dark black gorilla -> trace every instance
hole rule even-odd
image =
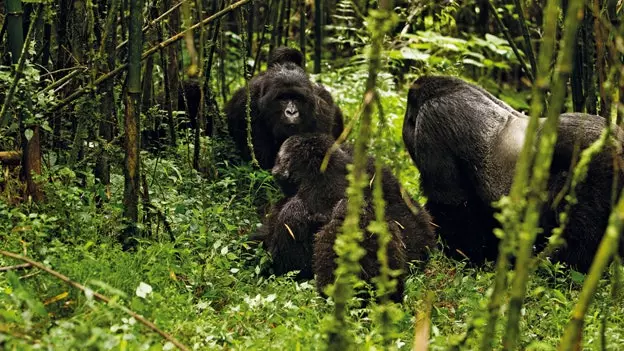
[[[313,274],[312,266],[313,244],[315,234],[332,219],[332,213],[335,205],[344,198],[347,185],[347,164],[352,163],[352,157],[348,150],[340,148],[333,153],[325,172],[319,171],[322,161],[328,149],[334,144],[332,136],[321,134],[306,134],[289,137],[282,145],[276,159],[272,172],[286,197],[274,207],[255,239],[263,241],[266,248],[272,255],[275,274],[300,269],[300,278],[312,278]],[[408,261],[425,261],[429,250],[435,246],[435,240],[428,213],[415,202],[418,214],[413,214],[402,198],[398,181],[388,169],[383,170],[383,188],[387,220],[400,228],[400,236]],[[369,159],[368,171],[370,178],[374,173],[374,161]],[[365,196],[369,203],[371,198],[371,189],[367,188]],[[333,272],[322,272],[325,277]]]
[[[269,66],[266,71],[257,75],[249,81],[249,87],[251,115],[252,141],[255,155],[261,167],[267,169],[272,168],[279,146],[291,135],[311,132],[329,134],[337,137],[343,131],[343,120],[341,112],[326,89],[310,80],[302,65],[302,56],[298,50],[287,48],[279,48],[274,50],[269,59]],[[228,128],[231,136],[244,159],[249,160],[251,156],[247,141],[247,120],[246,116],[247,88],[242,88],[235,92],[225,108],[228,120]]]
[[[481,88],[452,77],[425,76],[418,79],[409,90],[406,114],[403,127],[403,140],[421,174],[421,184],[428,201],[426,207],[439,227],[437,230],[454,257],[468,256],[475,263],[496,259],[498,241],[491,231],[500,224],[494,218],[491,203],[510,191],[516,163],[523,144],[528,118]],[[567,244],[554,255],[553,259],[565,262],[583,272],[587,271],[605,230],[611,208],[611,195],[614,161],[622,162],[622,152],[610,147],[592,160],[586,181],[577,187],[578,204],[572,208],[569,222],[563,235]],[[548,186],[549,195],[547,204],[543,208],[540,226],[548,233],[558,225],[558,214],[565,208],[565,200],[553,209],[553,201],[571,175],[570,170],[576,142],[584,149],[598,138],[605,125],[605,120],[599,116],[575,113],[561,115]],[[538,249],[543,248],[548,238],[541,234],[536,244]],[[622,172],[617,173],[618,194],[624,179]],[[624,252],[624,239],[620,245],[620,254]]]
[[[347,213],[347,199],[342,199],[335,205],[330,222],[323,227],[315,236],[314,243],[313,270],[316,274],[316,283],[317,289],[321,295],[325,296],[324,289],[328,284],[333,284],[335,279],[334,272],[337,265],[335,261],[337,256],[333,248],[337,236],[341,228]],[[378,237],[366,229],[370,222],[375,219],[374,209],[368,203],[364,208],[360,218],[360,226],[364,232],[364,236],[361,246],[367,251],[360,261],[361,270],[359,278],[372,285],[372,278],[380,275],[380,265],[377,258],[378,242]],[[386,253],[390,269],[404,272],[398,277],[395,291],[389,296],[394,302],[402,302],[404,287],[404,278],[407,270],[406,263],[406,248],[399,225],[393,221],[388,221],[389,232],[392,237],[388,245]]]

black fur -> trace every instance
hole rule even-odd
[[[321,295],[325,296],[324,290],[327,285],[334,283],[335,277],[334,272],[337,266],[335,261],[337,256],[334,250],[334,244],[346,216],[347,199],[342,199],[335,206],[332,215],[331,221],[322,228],[320,232],[315,235],[314,242],[313,268],[316,275],[316,281],[317,289]],[[359,278],[371,285],[373,278],[380,275],[380,265],[377,258],[378,242],[378,237],[366,229],[370,222],[376,218],[372,207],[368,203],[364,208],[360,218],[360,226],[364,232],[363,240],[360,244],[366,251],[365,255],[360,259],[361,272]],[[407,257],[400,226],[391,220],[387,226],[392,237],[386,252],[389,268],[393,270],[401,270],[402,274],[398,277],[396,289],[389,297],[396,302],[401,302],[404,289],[404,278],[407,270],[406,263]]]
[[[270,64],[266,71],[257,75],[249,81],[249,87],[251,115],[252,141],[255,155],[261,167],[267,169],[272,167],[279,147],[289,136],[309,132],[330,134],[336,137],[342,132],[343,126],[342,114],[339,108],[335,105],[331,96],[321,85],[312,82],[301,65],[301,57],[293,54],[294,49],[278,48],[269,60]],[[251,155],[247,142],[247,88],[240,88],[227,103],[225,110],[227,115],[229,132],[245,160],[251,159]]]
[[[335,205],[344,198],[347,185],[347,165],[352,162],[352,156],[348,150],[341,148],[332,153],[326,172],[320,172],[322,160],[334,141],[331,136],[322,134],[308,134],[289,137],[282,145],[272,171],[274,176],[287,198],[276,205],[255,238],[263,241],[268,251],[272,254],[275,271],[302,270],[300,277],[311,278],[312,253],[308,248],[312,247],[315,235],[321,227],[332,219],[332,212]],[[424,261],[427,257],[428,250],[435,245],[435,238],[426,211],[414,202],[419,213],[413,214],[402,198],[398,181],[388,170],[384,170],[383,179],[384,198],[386,202],[386,215],[388,222],[400,229],[401,245],[405,251],[408,261]],[[371,159],[368,166],[369,178],[373,175],[375,162]],[[290,234],[283,223],[287,223],[294,233],[295,241]],[[371,197],[371,191],[367,188],[365,196],[369,204]],[[326,277],[334,272],[320,272]]]
[[[285,47],[278,47],[272,51],[268,61],[268,68],[278,64],[284,64],[290,62],[295,64],[300,67],[304,68],[304,58],[302,52],[297,49],[293,48]]]
[[[425,76],[418,79],[408,93],[408,104],[403,127],[403,139],[410,154],[421,174],[421,184],[428,201],[426,207],[439,227],[438,231],[453,257],[467,256],[475,263],[496,259],[498,241],[491,231],[500,224],[494,219],[491,204],[510,191],[516,163],[523,144],[528,118],[481,88],[456,78]],[[581,271],[587,271],[606,227],[610,210],[614,155],[620,163],[623,155],[610,147],[592,161],[586,181],[577,188],[579,203],[573,207],[564,237],[567,243],[553,258],[567,263]],[[605,125],[605,120],[599,116],[576,113],[561,115],[548,186],[549,194],[548,202],[544,208],[540,224],[546,233],[558,225],[558,213],[564,209],[564,201],[556,208],[552,208],[554,198],[563,188],[569,176],[575,142],[580,142],[580,147],[585,148],[597,139]],[[546,238],[543,234],[537,241],[537,248],[545,246]],[[624,178],[620,172],[618,176],[618,195]]]

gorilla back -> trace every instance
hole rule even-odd
[[[476,263],[496,259],[498,241],[491,231],[500,224],[494,219],[491,204],[510,191],[516,163],[523,145],[528,118],[481,88],[453,77],[425,76],[417,80],[408,92],[408,104],[403,127],[403,138],[410,155],[420,171],[423,191],[428,198],[426,207],[434,218],[440,234],[452,256],[466,256]],[[580,271],[587,271],[606,227],[611,207],[614,156],[621,162],[622,154],[618,145],[618,151],[611,147],[596,156],[591,163],[586,181],[577,187],[578,203],[571,210],[569,222],[563,235],[567,243],[552,258],[568,263]],[[548,233],[558,225],[558,215],[565,207],[564,201],[554,206],[554,199],[566,185],[574,159],[575,145],[585,148],[598,138],[605,125],[605,120],[599,116],[575,113],[561,115],[548,186],[548,200],[542,211],[540,226]],[[622,172],[617,172],[618,192],[624,179]],[[545,245],[546,239],[542,234],[537,243],[538,249]],[[618,130],[618,143],[622,145],[621,130]],[[621,244],[620,253],[624,252]]]
[[[257,75],[249,81],[251,132],[253,150],[261,168],[269,169],[273,166],[275,158],[280,146],[289,136],[304,133],[319,133],[328,134],[338,137],[343,129],[342,114],[327,91],[321,86],[311,81],[302,66],[303,58],[298,50],[287,48],[276,48],[269,58],[269,66],[266,71]],[[227,115],[229,132],[245,160],[251,159],[251,153],[247,141],[247,88],[240,88],[233,96],[224,109]]]

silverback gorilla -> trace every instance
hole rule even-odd
[[[295,49],[282,47],[276,49],[271,53],[267,70],[253,77],[249,82],[251,129],[253,149],[260,166],[265,169],[270,169],[281,144],[291,135],[312,132],[329,134],[337,138],[343,130],[343,120],[341,111],[335,104],[329,92],[322,86],[311,81],[304,69],[302,53]],[[235,92],[225,108],[227,116],[229,132],[244,159],[252,159],[247,140],[247,89],[244,87]]]
[[[475,263],[496,259],[498,242],[492,230],[500,224],[494,219],[491,204],[510,191],[516,163],[523,144],[528,118],[481,88],[456,78],[439,76],[425,76],[418,79],[409,90],[407,108],[403,128],[403,140],[421,175],[422,190],[428,198],[426,207],[439,227],[438,231],[453,257],[466,256]],[[577,187],[578,203],[571,210],[569,222],[563,235],[566,243],[552,258],[567,263],[583,273],[588,270],[606,227],[611,208],[611,193],[614,174],[613,169],[614,161],[622,162],[621,148],[610,147],[595,157],[590,165],[586,181]],[[567,185],[576,145],[585,148],[598,138],[605,125],[605,120],[599,116],[577,113],[569,113],[560,115],[557,143],[555,147],[548,186],[548,199],[542,211],[540,225],[547,234],[558,225],[558,214],[565,208],[565,201],[553,205],[555,197]],[[536,244],[539,250],[547,243],[546,235],[540,235]],[[622,172],[617,172],[618,194],[624,179]],[[620,254],[624,253],[624,239],[620,245]],[[623,139],[619,136],[620,145]]]
[[[333,153],[325,172],[320,171],[322,160],[334,141],[331,136],[322,134],[306,134],[289,137],[281,146],[272,171],[286,198],[274,206],[269,216],[261,228],[256,238],[263,241],[266,248],[272,255],[274,272],[279,275],[292,270],[300,270],[299,278],[312,278],[313,274],[317,274],[318,282],[323,284],[319,290],[333,278],[334,262],[317,262],[313,271],[313,256],[319,258],[334,258],[333,252],[323,252],[323,250],[333,250],[333,241],[344,216],[344,209],[337,204],[346,197],[345,191],[348,184],[346,177],[348,164],[353,162],[350,151],[340,148]],[[407,257],[407,262],[426,260],[428,252],[436,244],[428,213],[413,201],[418,210],[417,215],[413,213],[402,198],[398,182],[388,169],[383,170],[383,189],[386,206],[386,217],[391,226],[394,241],[389,248],[389,257],[392,267],[403,268]],[[362,242],[368,254],[361,262],[365,272],[378,272],[376,256],[376,237]],[[323,229],[322,249],[315,247],[314,238]],[[366,169],[371,178],[374,173],[374,161],[370,158]],[[364,214],[365,223],[373,218],[370,210]],[[370,203],[371,189],[367,188],[365,194],[366,201]]]

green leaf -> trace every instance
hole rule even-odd
[[[575,282],[580,284],[583,283],[584,279],[585,279],[585,275],[577,271],[573,270],[571,270],[571,274],[570,275],[572,280]]]
[[[28,141],[30,141],[34,133],[33,132],[31,129],[26,129],[24,133],[25,137]]]

